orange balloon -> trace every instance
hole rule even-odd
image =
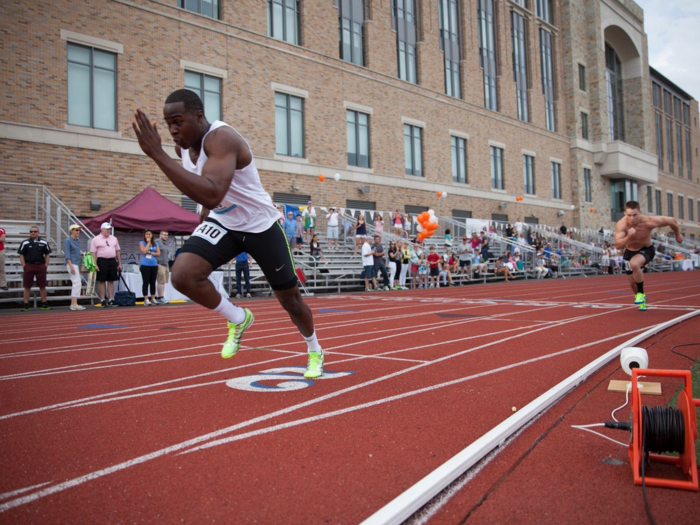
[[[595,212],[595,209],[594,208],[590,208],[589,210],[591,213]]]
[[[438,191],[437,194],[438,197],[441,197],[442,195],[442,191]]]
[[[438,228],[438,224],[436,223],[430,223],[429,221],[428,226],[428,228],[432,236],[432,232],[433,232]]]
[[[319,181],[323,182],[325,180],[325,176],[322,174],[320,174],[318,178],[319,178]]]

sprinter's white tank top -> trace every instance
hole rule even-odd
[[[222,202],[215,208],[210,211],[209,216],[219,222],[227,229],[252,233],[259,233],[267,230],[280,218],[279,212],[274,206],[268,193],[263,189],[257,169],[253,158],[248,166],[236,170],[230,186]],[[208,159],[204,149],[204,145],[207,135],[214,130],[224,126],[233,127],[223,122],[217,120],[211,124],[210,128],[202,139],[201,150],[196,165],[192,163],[188,149],[181,149],[182,165],[186,170],[201,176],[203,168]],[[246,143],[250,149],[248,142],[243,138]]]

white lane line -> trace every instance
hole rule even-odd
[[[261,365],[271,362],[299,356],[306,353],[298,352],[291,356],[253,363],[231,368],[203,373],[151,384],[118,391],[111,392],[60,403],[0,416],[0,420],[50,410],[73,406],[77,404],[83,406],[120,399],[127,399],[141,396],[141,394],[127,395],[120,395],[137,391],[208,376],[227,373],[234,370]],[[433,343],[385,352],[379,354],[365,355],[331,362],[327,362],[327,366],[365,359],[375,358],[430,347]],[[463,341],[495,336],[506,333],[542,326],[550,323],[540,323],[524,327],[520,327],[482,334],[446,341],[441,344],[445,345]],[[156,391],[160,393],[170,393],[170,389]],[[347,355],[339,352],[333,352],[333,355]],[[221,384],[227,380],[220,380]],[[206,383],[213,384],[218,382]],[[150,395],[150,392],[145,394]]]
[[[4,512],[10,509],[105,476],[161,457],[199,444],[248,426],[316,404],[371,385],[385,381],[404,374],[419,369],[490,346],[559,326],[567,322],[555,325],[551,325],[531,330],[523,334],[508,337],[470,349],[439,358],[429,363],[418,365],[324,395],[310,400],[221,429],[200,436],[118,464],[67,481],[0,505],[0,512]],[[613,310],[582,317],[582,319],[597,317],[620,311]]]
[[[563,355],[643,331],[646,328],[642,328],[563,350],[514,363],[486,371],[422,388],[337,410],[271,426],[241,434],[208,442],[181,452],[177,455],[186,454],[269,433],[325,419],[411,397],[415,395],[427,393],[440,389],[498,373],[525,365]]]
[[[2,500],[10,498],[23,493],[28,492],[52,483],[51,480],[50,482],[46,482],[31,486],[0,494],[0,500]]]

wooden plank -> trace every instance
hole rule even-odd
[[[656,395],[662,395],[661,385],[660,383],[652,382],[638,382],[638,384],[641,394]],[[611,380],[608,387],[608,391],[626,393],[628,386],[631,384],[631,380]]]

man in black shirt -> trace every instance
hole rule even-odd
[[[48,242],[39,237],[39,230],[38,226],[30,226],[30,238],[22,242],[18,250],[21,264],[24,270],[23,279],[23,283],[24,291],[23,295],[24,303],[22,311],[27,311],[30,309],[29,302],[30,291],[36,278],[36,283],[40,290],[41,302],[40,310],[51,310],[51,308],[47,303],[46,285],[47,281],[46,276],[50,258],[51,249]]]

